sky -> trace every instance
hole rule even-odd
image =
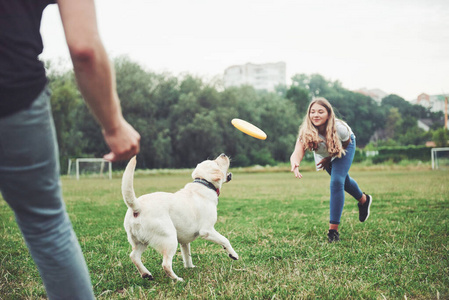
[[[157,72],[168,72],[176,76],[187,73],[209,79],[223,75],[225,69],[231,66],[249,63],[262,64],[282,61],[286,63],[288,81],[295,74],[319,74],[331,81],[339,81],[343,87],[352,90],[363,88],[380,89],[389,94],[395,94],[407,100],[414,100],[422,92],[432,95],[449,93],[449,0],[229,0],[225,1],[199,0],[96,0],[99,31],[106,49],[111,58],[126,55],[147,70]],[[70,61],[57,6],[51,4],[44,12],[41,29],[44,45],[43,59]]]

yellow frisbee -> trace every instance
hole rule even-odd
[[[265,140],[267,137],[266,133],[254,125],[246,121],[240,119],[234,118],[231,122],[234,127],[246,134],[258,139]]]

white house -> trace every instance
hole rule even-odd
[[[229,67],[225,70],[223,80],[225,89],[226,88],[234,86],[247,85],[253,86],[255,89],[259,90],[274,91],[276,86],[281,85],[286,85],[286,62],[278,62],[276,63],[256,64],[248,63],[244,65],[236,65]]]

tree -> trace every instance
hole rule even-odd
[[[393,107],[398,109],[399,113],[404,116],[411,117],[415,118],[415,120],[422,118],[428,118],[434,115],[429,110],[424,107],[420,105],[414,105],[409,102],[405,100],[401,97],[393,94],[391,94],[382,99],[381,104],[384,108],[388,110]]]
[[[72,71],[64,71],[61,65],[55,65],[47,61],[46,66],[50,89],[52,90],[51,101],[52,112],[55,125],[56,133],[59,149],[61,171],[66,172],[67,163],[69,158],[81,156],[83,152],[83,147],[85,143],[82,137],[82,133],[77,128],[77,119],[76,115],[80,106],[84,105],[80,94],[78,91],[74,76]]]
[[[422,129],[415,125],[413,128],[409,128],[404,134],[400,135],[397,139],[400,145],[424,145],[428,140],[432,138],[432,134],[430,132],[426,132]]]
[[[286,94],[286,98],[290,100],[291,102],[295,104],[297,114],[302,117],[302,116],[306,114],[309,102],[310,102],[310,98],[309,91],[305,89],[298,86],[293,85],[287,90]]]
[[[416,120],[425,117],[441,119],[441,114],[434,114],[423,108],[412,105],[396,95],[390,95],[383,100],[381,107],[369,97],[347,90],[337,81],[331,81],[318,74],[298,74],[293,76],[291,87],[277,87],[276,92],[258,91],[250,86],[233,87],[224,89],[217,80],[206,82],[202,79],[188,74],[176,77],[166,73],[156,73],[145,70],[137,63],[124,56],[114,59],[118,91],[124,116],[141,134],[141,151],[138,162],[140,168],[170,168],[193,167],[202,160],[215,157],[224,152],[232,157],[233,166],[262,165],[288,161],[298,133],[298,128],[306,112],[311,97],[321,96],[327,98],[333,106],[337,117],[347,121],[356,135],[358,146],[365,146],[375,132],[386,132],[386,136],[380,135],[379,145],[420,144],[429,139],[430,135],[417,127]],[[100,128],[84,104],[76,86],[73,71],[62,71],[56,66],[48,65],[49,82],[54,94],[51,99],[59,144],[61,163],[69,157],[100,157],[108,151]],[[232,118],[240,118],[256,125],[267,133],[268,139],[263,141],[249,137],[231,126]],[[434,134],[437,139],[448,140],[445,132]],[[126,162],[115,164],[114,168],[124,167]]]
[[[430,118],[433,120],[437,120],[436,125],[440,124],[441,117],[442,113],[434,113],[420,105],[412,105],[411,103],[396,95],[390,95],[382,99],[382,107],[387,110],[389,113],[385,126],[388,138],[393,138],[401,145],[422,145],[431,138],[431,133],[427,133],[418,127],[418,120],[424,118]]]
[[[258,105],[260,109],[260,125],[268,135],[267,139],[265,142],[264,148],[268,150],[273,160],[279,162],[288,161],[294,146],[302,116],[296,112],[294,104],[287,100],[272,94],[268,94],[266,95],[261,95]]]
[[[323,98],[325,94],[329,94],[329,91],[335,83],[330,82],[325,79],[322,75],[318,74],[304,75],[306,74],[297,74],[292,77],[292,85],[297,86],[303,89],[308,90],[311,95],[315,97],[322,96]]]
[[[128,122],[141,134],[141,151],[138,162],[140,167],[145,168],[151,168],[172,167],[170,155],[172,154],[170,135],[166,136],[169,132],[167,122],[160,121],[164,113],[168,118],[170,103],[178,101],[176,92],[170,98],[166,92],[167,81],[171,83],[171,79],[145,70],[138,64],[123,56],[114,60],[117,82],[117,91],[121,102],[123,113]],[[177,85],[175,81],[174,85],[175,89],[172,89],[172,85],[168,84],[171,91],[176,91]],[[164,100],[170,99],[168,103]]]
[[[402,121],[402,117],[400,113],[399,112],[398,108],[392,107],[389,111],[386,121],[385,128],[386,135],[386,139],[394,139],[396,136],[397,131]]]
[[[449,132],[447,129],[443,128],[440,128],[434,131],[432,136],[434,141],[436,145],[436,147],[447,147],[449,139]]]

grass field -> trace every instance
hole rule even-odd
[[[370,219],[365,223],[359,223],[356,201],[347,196],[340,229],[341,242],[329,244],[326,237],[329,211],[329,176],[323,172],[304,171],[302,180],[296,180],[290,172],[248,173],[235,171],[233,180],[223,187],[218,210],[219,218],[215,228],[228,238],[240,257],[238,261],[230,260],[220,246],[198,239],[192,245],[192,256],[196,269],[184,269],[180,252],[174,259],[174,271],[186,281],[177,283],[166,277],[161,266],[161,256],[150,248],[143,255],[143,262],[155,277],[154,281],[142,280],[129,258],[130,248],[122,225],[126,207],[120,194],[120,179],[82,179],[78,181],[63,177],[64,195],[68,211],[79,239],[90,271],[95,294],[98,299],[449,299],[449,171],[432,171],[427,168],[399,168],[371,169],[355,168],[351,174],[358,182],[362,189],[374,197]],[[45,299],[45,292],[34,264],[27,251],[11,211],[4,201],[0,201],[0,299]],[[181,172],[169,175],[139,175],[135,180],[136,195],[157,191],[175,191],[190,181],[190,174]]]

